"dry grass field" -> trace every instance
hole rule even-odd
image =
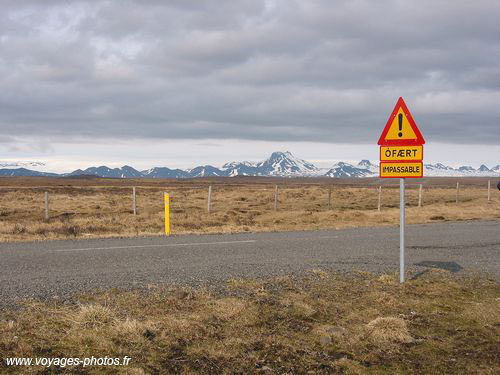
[[[288,179],[262,179],[152,180],[11,178],[1,178],[0,183],[0,241],[21,241],[68,238],[86,238],[112,236],[161,235],[164,230],[163,191],[171,195],[171,221],[173,234],[290,230],[305,230],[399,224],[399,188],[395,180],[364,179],[360,180]],[[500,195],[492,180],[491,201],[487,201],[487,179],[460,179],[459,203],[456,204],[456,179],[425,179],[421,181],[410,181],[407,190],[407,223],[425,223],[446,220],[500,219]],[[44,194],[49,192],[50,220],[44,220]],[[132,215],[132,186],[137,186],[137,216]],[[423,207],[418,207],[418,183],[423,183]],[[212,185],[212,198],[211,213],[207,212],[208,185]],[[279,209],[274,209],[275,183],[279,186]],[[378,187],[382,184],[382,210],[378,212]],[[327,203],[331,188],[331,205]]]
[[[152,286],[146,292],[114,291],[77,297],[73,302],[27,302],[20,310],[3,312],[0,316],[0,358],[10,357],[132,357],[129,366],[52,368],[6,366],[5,360],[0,362],[0,373],[5,374],[43,374],[68,372],[82,374],[201,374],[246,373],[329,374],[334,373],[357,374],[371,373],[382,374],[408,373],[431,374],[498,374],[500,370],[500,287],[498,283],[478,277],[454,278],[446,271],[431,271],[400,286],[395,275],[378,276],[362,273],[347,277],[315,270],[299,281],[284,277],[271,280],[230,280],[225,287],[217,290],[165,289]]]

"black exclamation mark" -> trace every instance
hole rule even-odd
[[[400,113],[398,115],[399,131],[398,136],[401,137],[403,136],[402,129],[403,115],[404,114]]]

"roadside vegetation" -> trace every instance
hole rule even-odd
[[[312,230],[364,226],[397,225],[399,221],[399,190],[395,187],[383,186],[381,200],[381,212],[377,211],[379,181],[372,179],[368,181],[354,181],[350,184],[336,182],[328,185],[323,180],[311,185],[291,180],[279,180],[279,210],[274,210],[275,190],[274,182],[258,183],[253,179],[243,181],[227,179],[220,181],[188,181],[142,180],[132,181],[99,179],[81,180],[55,179],[0,179],[0,241],[23,241],[53,239],[153,235],[160,235],[164,233],[163,191],[169,192],[172,198],[171,207],[172,234],[302,230]],[[456,203],[456,180],[429,180],[423,190],[423,207],[418,207],[418,184],[409,185],[407,192],[407,223],[429,223],[450,220],[500,219],[500,197],[497,190],[492,190],[492,200],[487,202],[486,180],[465,181],[459,192],[459,204]],[[132,214],[132,185],[137,185],[137,217]],[[50,219],[44,220],[44,191],[49,193]],[[207,212],[208,184],[213,186],[211,212]],[[330,205],[328,198],[331,187]]]
[[[0,319],[0,357],[132,357],[130,365],[125,367],[69,367],[63,370],[81,374],[238,373],[333,373],[362,374],[366,373],[495,374],[500,373],[500,285],[495,281],[479,277],[456,278],[444,271],[430,271],[400,286],[395,275],[378,276],[362,273],[345,276],[314,270],[301,280],[284,277],[270,280],[229,280],[226,285],[215,290],[197,289],[167,289],[151,286],[148,291],[114,291],[76,297],[72,301],[26,302],[20,309],[4,311]],[[7,367],[3,361],[0,366],[1,374],[32,373],[36,374],[61,373],[61,368],[45,368]]]

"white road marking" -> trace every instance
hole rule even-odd
[[[81,251],[104,250],[118,249],[141,248],[164,247],[189,246],[199,246],[216,245],[227,244],[250,243],[254,243],[258,240],[241,240],[239,241],[227,241],[211,242],[187,243],[167,244],[135,245],[125,246],[103,247],[86,248],[68,249],[62,249],[52,250],[55,252],[68,252]]]
[[[140,245],[126,245],[122,246],[102,247],[85,248],[67,249],[56,249],[51,252],[72,252],[81,251],[104,250],[122,249],[143,248],[157,248],[166,247],[189,246],[206,246],[215,245],[232,244],[251,243],[255,243],[259,241],[265,242],[282,241],[287,240],[287,239],[280,238],[278,239],[245,240],[227,241],[208,242],[190,243],[162,244]],[[288,238],[288,240],[315,240],[334,239],[338,238],[338,236],[321,236],[319,237],[312,237],[292,238]]]
[[[318,237],[292,237],[286,238],[266,239],[261,239],[258,241],[267,242],[274,242],[278,241],[282,242],[287,240],[292,241],[297,241],[295,240],[302,241],[320,240],[331,239],[337,239],[340,237],[336,236],[322,236]]]

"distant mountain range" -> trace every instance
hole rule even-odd
[[[16,168],[0,168],[0,176],[31,176],[64,177],[93,176],[105,178],[186,178],[209,177],[258,176],[293,177],[334,177],[339,178],[362,177],[377,177],[379,173],[379,166],[367,160],[363,160],[356,164],[352,164],[340,161],[329,168],[318,168],[314,164],[298,158],[288,152],[273,152],[269,158],[263,161],[255,163],[249,162],[231,162],[225,164],[220,168],[209,165],[198,166],[192,169],[184,170],[165,167],[157,167],[147,170],[139,171],[129,166],[124,166],[120,168],[111,168],[104,166],[87,168],[83,170],[79,169],[69,173],[60,174],[41,172],[28,169],[23,166]],[[454,168],[438,163],[436,164],[424,164],[424,176],[483,176],[500,177],[500,164],[492,168],[482,165],[477,169],[469,166]],[[30,162],[34,166],[45,165],[42,163]],[[19,166],[15,162],[8,166]],[[0,167],[5,165],[0,162]]]
[[[0,168],[12,168],[33,167],[42,167],[46,165],[46,164],[42,162],[32,161],[4,161],[0,160]]]

